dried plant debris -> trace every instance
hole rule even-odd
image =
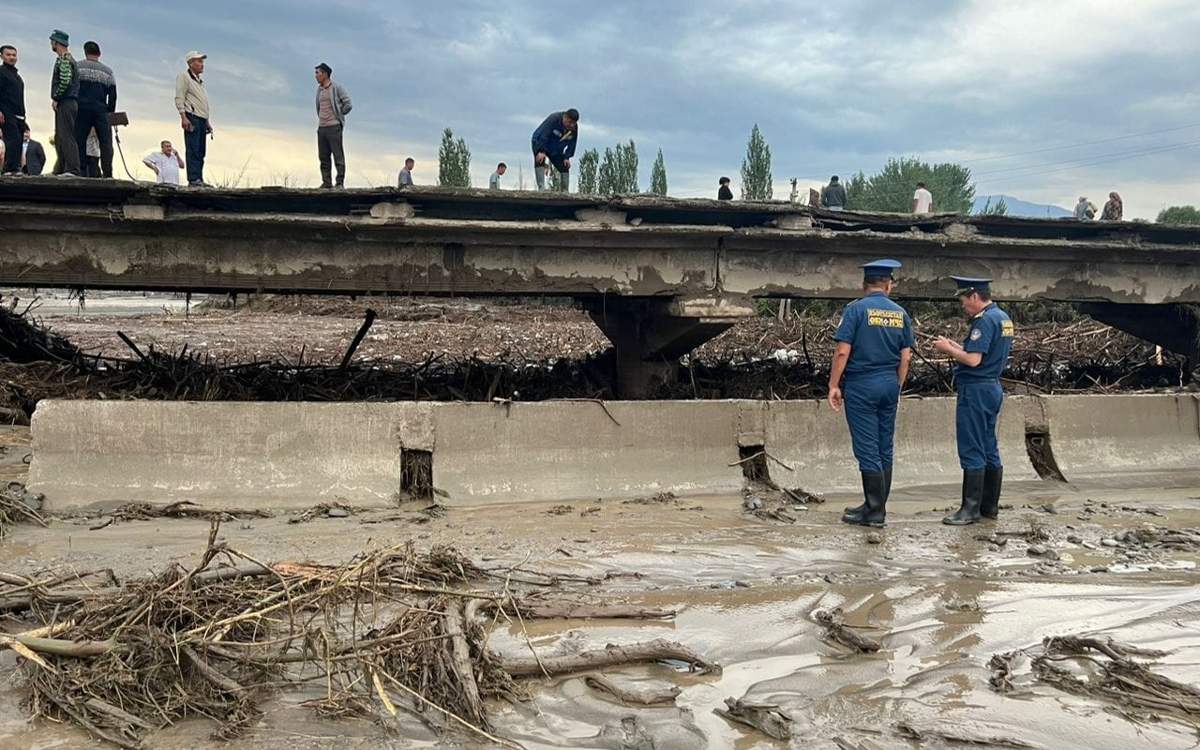
[[[199,564],[189,570],[175,565],[151,577],[120,582],[112,578],[88,582],[102,572],[76,573],[38,581],[0,572],[0,607],[32,626],[21,633],[0,634],[0,647],[15,650],[30,713],[75,724],[112,745],[136,749],[152,731],[194,715],[215,720],[219,737],[236,738],[259,718],[261,701],[278,688],[319,680],[325,694],[304,704],[323,717],[412,714],[439,732],[454,729],[505,747],[514,744],[492,733],[485,702],[491,699],[524,700],[517,677],[592,671],[610,666],[661,661],[707,672],[720,668],[684,645],[661,639],[561,654],[501,655],[487,647],[489,624],[518,611],[552,617],[604,613],[604,606],[517,598],[513,572],[486,571],[449,546],[420,551],[410,544],[360,554],[340,566],[283,562],[267,566],[217,541],[219,522],[214,522]],[[616,604],[614,617],[636,614]]]
[[[41,513],[44,502],[44,496],[39,493],[29,492],[21,482],[9,482],[0,492],[0,540],[8,534],[11,527],[18,523],[32,523],[45,527],[46,523]]]
[[[320,503],[304,511],[292,518],[288,519],[288,524],[295,524],[308,522],[317,518],[345,518],[355,514],[356,510],[353,506],[338,502],[331,503]]]

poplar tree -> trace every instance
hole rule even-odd
[[[741,196],[743,200],[768,200],[772,198],[771,151],[757,124],[755,124],[748,139],[746,155],[741,167]]]
[[[657,156],[652,168],[650,192],[662,196],[666,196],[668,191],[667,176],[663,153],[660,147],[657,153]]]
[[[443,134],[438,154],[439,171],[438,176],[439,185],[451,187],[471,187],[470,168],[471,153],[464,139],[460,137],[456,140],[451,129],[446,127]]]
[[[594,195],[599,193],[598,184],[599,154],[596,149],[587,149],[579,160],[578,192],[582,194]]]

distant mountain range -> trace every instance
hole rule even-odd
[[[973,214],[982,211],[990,199],[993,208],[1002,198],[1006,203],[1008,216],[1031,218],[1060,218],[1073,216],[1073,211],[1054,205],[1040,204],[1023,201],[1012,196],[1002,195],[976,196],[973,208]]]

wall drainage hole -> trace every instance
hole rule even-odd
[[[432,473],[432,452],[427,450],[401,449],[401,466],[400,493],[403,498],[418,500],[432,500],[434,495]]]
[[[1065,482],[1066,478],[1058,467],[1053,452],[1049,433],[1044,432],[1026,432],[1026,445],[1029,458],[1036,472],[1041,479]]]
[[[739,446],[739,462],[743,471],[744,478],[751,482],[770,482],[770,478],[767,457],[764,446],[759,445]]]

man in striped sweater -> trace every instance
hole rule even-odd
[[[54,30],[50,37],[50,44],[57,57],[51,72],[50,85],[52,104],[55,114],[55,134],[54,141],[58,159],[55,172],[64,176],[77,176],[81,173],[80,150],[76,130],[79,91],[80,87],[77,65],[69,50],[69,35],[61,30]]]

